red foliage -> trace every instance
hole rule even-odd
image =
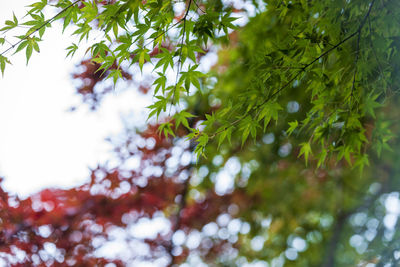
[[[94,63],[92,60],[88,59],[84,60],[80,63],[80,67],[83,68],[83,72],[73,74],[73,78],[80,81],[81,85],[77,87],[77,93],[81,95],[83,99],[81,100],[85,103],[90,105],[91,109],[95,110],[103,96],[112,91],[112,86],[105,86],[101,84],[106,78],[109,72],[109,71],[104,72],[104,74],[102,70],[98,71],[101,65],[97,63]],[[126,80],[132,80],[132,75],[123,69],[121,69],[122,77]],[[110,69],[117,69],[117,65],[115,62]]]
[[[124,266],[136,259],[149,261],[163,257],[169,258],[172,263],[183,262],[192,251],[186,246],[172,244],[172,237],[177,230],[183,230],[187,235],[196,230],[201,232],[204,225],[214,221],[221,213],[229,213],[229,208],[233,204],[240,209],[247,209],[252,200],[238,189],[229,195],[218,196],[211,187],[203,193],[203,199],[191,199],[188,195],[192,173],[191,163],[185,164],[180,160],[184,152],[191,153],[192,147],[182,140],[177,139],[173,142],[162,137],[157,133],[158,125],[150,125],[139,135],[128,132],[123,143],[115,146],[115,151],[120,162],[117,168],[110,169],[104,166],[100,166],[92,171],[88,182],[80,186],[69,189],[46,189],[26,199],[21,199],[11,196],[0,187],[0,258],[8,266],[104,266],[109,263],[113,263],[117,266]],[[80,63],[81,71],[72,76],[82,84],[77,87],[77,93],[82,96],[82,101],[95,110],[104,96],[112,91],[112,87],[104,85],[108,72],[97,71],[102,66],[88,59]],[[114,229],[122,229],[124,240],[130,241],[135,240],[147,245],[150,251],[145,255],[140,254],[140,249],[129,247],[131,256],[127,258],[109,257],[100,251],[114,239],[113,234]],[[168,221],[166,232],[159,232],[154,238],[139,238],[131,233],[132,226],[139,224],[142,219],[150,219],[160,217]],[[226,240],[202,236],[202,240],[196,250],[205,260],[212,260],[233,245]],[[122,75],[125,80],[132,81],[132,75],[122,68]],[[157,47],[150,52],[150,57],[154,57],[162,51]],[[149,87],[140,84],[139,90],[144,93],[149,92]],[[140,161],[134,168],[129,163],[134,158]],[[116,1],[98,1],[104,5]],[[169,50],[174,49],[168,45],[162,46]],[[118,68],[115,63],[110,69]],[[204,54],[198,54],[199,59]]]
[[[88,104],[92,110],[95,110],[99,105],[104,96],[113,91],[111,84],[107,86],[104,82],[105,82],[110,70],[119,68],[115,62],[107,71],[99,70],[101,64],[93,62],[92,59],[87,59],[80,62],[79,67],[83,71],[73,74],[73,78],[81,84],[77,88],[77,93],[82,96],[83,103]],[[132,81],[132,74],[128,73],[130,72],[122,66],[119,66],[123,79],[127,81]],[[140,92],[146,94],[151,88],[147,85],[139,84],[138,87]],[[150,57],[154,57],[163,51],[157,46],[149,53]],[[172,51],[172,47],[168,44],[163,44],[160,46]],[[132,59],[136,56],[132,53],[131,57]]]
[[[171,238],[176,230],[181,229],[188,233],[196,229],[200,231],[204,225],[216,219],[219,214],[228,212],[229,206],[234,202],[238,208],[246,208],[250,200],[238,190],[229,195],[219,196],[210,188],[202,201],[189,200],[185,202],[176,200],[185,196],[188,189],[191,169],[190,164],[185,166],[178,163],[176,167],[168,166],[167,161],[179,156],[172,150],[178,146],[156,134],[157,125],[152,125],[141,134],[128,135],[124,143],[117,146],[117,151],[127,151],[126,155],[120,155],[121,163],[119,168],[110,170],[101,166],[93,170],[88,182],[78,187],[69,189],[46,189],[24,200],[11,196],[0,188],[0,259],[4,260],[8,266],[103,266],[110,262],[118,266],[124,266],[141,252],[131,248],[132,257],[128,259],[108,258],[99,256],[98,250],[112,240],[112,230],[118,228],[123,229],[126,240],[138,239],[129,232],[130,228],[144,218],[153,218],[161,216],[170,221],[169,231],[160,233],[154,238],[145,238],[139,242],[144,242],[149,246],[151,253],[146,256],[146,260],[159,258],[163,255],[172,258],[175,263],[183,261],[191,251],[185,246],[179,253],[173,252],[174,247]],[[205,259],[217,256],[222,249],[226,248],[227,241],[215,238],[212,242],[207,237],[197,249]],[[122,166],[133,157],[140,157],[140,162],[137,168],[127,168]],[[180,146],[182,153],[191,148],[183,142]],[[153,146],[143,145],[141,141],[152,139]],[[158,167],[161,171],[155,172]],[[141,260],[144,256],[138,256]]]

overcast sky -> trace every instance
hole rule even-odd
[[[106,99],[98,112],[90,112],[85,106],[72,113],[66,111],[72,106],[80,103],[80,98],[74,93],[75,89],[71,80],[71,74],[75,65],[82,57],[76,56],[73,60],[65,58],[65,48],[69,46],[73,40],[68,33],[62,35],[60,24],[55,24],[43,37],[44,41],[40,43],[41,54],[34,53],[27,67],[24,52],[15,55],[9,54],[13,65],[7,67],[4,77],[0,79],[0,175],[5,178],[4,186],[8,191],[17,193],[22,197],[48,186],[71,186],[80,184],[88,178],[88,166],[95,167],[97,163],[104,162],[110,158],[110,152],[111,146],[103,139],[111,134],[119,132],[122,128],[120,113],[126,113],[134,107],[138,115],[149,103],[134,90],[123,91],[117,87],[115,93]],[[25,6],[33,1],[26,0],[12,1],[1,0],[0,23],[4,26],[4,20],[12,18],[13,10],[18,18],[23,18]],[[1,52],[9,46],[1,46]],[[11,38],[9,33],[6,37]]]
[[[74,112],[67,111],[70,107],[80,103],[80,97],[74,93],[76,89],[73,85],[71,75],[77,63],[81,60],[88,45],[80,44],[81,49],[73,59],[66,59],[66,47],[76,40],[70,36],[73,28],[61,35],[61,23],[55,23],[52,28],[47,30],[40,45],[40,54],[34,52],[27,66],[24,51],[15,55],[8,53],[13,65],[7,67],[4,77],[0,79],[0,175],[5,177],[4,185],[7,190],[25,196],[49,186],[72,186],[82,184],[89,176],[89,167],[94,167],[111,159],[110,151],[112,147],[103,139],[122,130],[120,115],[134,112],[134,120],[138,123],[143,123],[146,112],[145,107],[150,105],[151,99],[140,94],[133,88],[123,90],[124,85],[117,85],[114,93],[107,97],[99,110],[91,113],[85,106]],[[30,0],[9,1],[0,0],[0,26],[15,13],[20,20],[26,13],[26,6],[34,2]],[[215,53],[210,53],[202,59],[201,70],[207,71],[217,58]],[[13,32],[1,36],[14,43],[13,36],[25,34],[26,28],[17,33]],[[245,24],[247,20],[243,17],[236,23]],[[134,80],[141,79],[140,74],[135,72]],[[239,9],[242,1],[233,1]],[[0,53],[11,45],[7,44],[0,49]],[[54,14],[45,13],[47,19]],[[183,4],[180,8],[185,9]]]

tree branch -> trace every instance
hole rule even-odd
[[[378,64],[379,69],[381,73],[383,80],[384,78],[384,74],[382,65],[378,57],[373,43],[372,36],[372,28],[370,18],[368,17],[369,28],[370,36],[369,36],[371,48],[373,52],[375,58]]]
[[[173,104],[170,106],[169,116],[171,112],[172,105],[174,105],[175,94],[176,92],[178,81],[180,70],[180,69],[182,62],[182,54],[183,46],[186,30],[186,21],[188,14],[190,10],[190,5],[191,7],[192,0],[189,0],[188,6],[184,16],[180,21],[183,21],[182,34],[181,45],[178,62],[177,65],[177,72],[176,76],[175,89],[173,93],[172,99],[171,103]]]
[[[326,56],[333,51],[357,35],[358,35],[360,39],[360,33],[366,22],[369,16],[373,6],[376,0],[372,0],[372,1],[367,12],[364,16],[357,30],[321,54],[308,63],[303,67],[287,82],[276,91],[266,98],[262,103],[258,105],[255,109],[258,110],[255,116],[256,118],[260,114],[261,110],[260,107],[272,99],[281,92],[285,89],[291,84],[302,74],[311,66],[322,58]],[[232,126],[236,124],[241,121],[241,119],[237,119],[228,126]],[[358,60],[358,56],[359,48],[357,48],[357,62]],[[219,133],[215,133],[212,137],[214,137]],[[355,76],[353,79],[355,80]],[[354,86],[354,80],[353,83]]]
[[[351,102],[351,99],[354,99],[354,94],[355,84],[357,72],[357,64],[359,59],[360,45],[361,33],[364,26],[366,22],[369,17],[370,13],[372,9],[373,3],[374,5],[375,0],[373,0],[370,4],[368,11],[364,17],[356,33],[357,33],[357,37],[356,54],[355,63],[354,61],[355,68],[353,76],[352,86],[351,90],[350,99]]]
[[[340,211],[338,214],[336,223],[333,230],[332,236],[330,240],[326,249],[325,257],[324,262],[322,266],[325,267],[336,267],[335,259],[337,248],[340,242],[341,234],[350,216],[357,213],[369,208],[377,201],[380,196],[388,192],[390,188],[389,183],[390,183],[390,179],[382,182],[382,186],[378,192],[373,195],[369,197],[365,197],[361,204],[353,208],[346,211]]]
[[[337,247],[340,241],[341,234],[345,225],[346,221],[350,214],[346,213],[340,212],[337,220],[333,230],[332,237],[328,245],[325,256],[324,263],[321,265],[324,267],[334,267],[335,265],[335,257],[337,249]]]
[[[375,0],[373,0],[370,5],[368,11],[364,17],[358,29],[347,37],[326,51],[307,64],[291,79],[279,89],[268,98],[262,105],[264,104],[291,84],[295,79],[312,65],[320,59],[324,57],[334,50],[339,47],[352,38],[358,34],[359,36],[360,34],[362,29],[366,22],[367,17],[368,18]]]
[[[361,32],[361,28],[357,35],[356,55],[356,57],[354,62],[355,68],[354,66],[354,71],[352,85],[350,97],[350,106],[352,106],[351,104],[351,100],[354,99],[354,91],[356,78],[357,70],[357,65],[359,57],[360,44]]]
[[[58,13],[51,18],[49,19],[33,31],[25,36],[17,42],[12,45],[7,49],[0,53],[0,56],[2,56],[19,44],[29,38],[29,37],[37,32],[46,26],[50,23],[54,21],[56,17],[57,17],[79,2],[83,1],[81,0],[76,0],[76,1],[72,3],[68,6],[66,7]]]
[[[193,0],[193,1],[197,8],[205,14],[206,12],[197,4],[196,0]]]

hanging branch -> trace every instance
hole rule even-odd
[[[362,30],[369,16],[373,6],[376,0],[372,0],[372,1],[367,12],[363,18],[357,30],[342,40],[332,47],[315,58],[304,66],[287,82],[276,91],[266,98],[262,103],[258,105],[255,109],[259,109],[258,110],[255,116],[256,118],[260,114],[261,110],[260,107],[272,99],[281,92],[285,89],[291,84],[313,64],[326,56],[334,50],[338,48],[349,40],[358,35],[358,38],[360,38]],[[229,124],[229,127],[235,125],[240,122],[243,118],[240,118]],[[212,138],[224,131],[226,128],[214,133],[211,137]],[[357,55],[356,59],[358,62],[358,56],[359,50],[357,47]],[[355,80],[355,76],[353,79]],[[354,80],[353,85],[354,87]]]
[[[360,42],[362,30],[367,20],[368,18],[369,20],[369,15],[371,11],[373,5],[375,1],[376,0],[373,0],[370,4],[369,10],[368,11],[364,17],[357,31],[356,30],[357,38],[356,53],[356,57],[354,62],[355,68],[353,76],[352,86],[351,91],[351,96],[350,94],[351,99],[354,99],[354,94],[355,84],[357,72],[357,64],[359,59],[360,49]]]
[[[181,63],[183,46],[186,30],[186,19],[190,10],[190,5],[191,7],[192,0],[189,0],[188,6],[184,16],[180,21],[183,21],[182,34],[181,44],[181,48],[178,60],[177,68],[177,72],[175,90],[178,82],[179,71],[181,67]],[[172,102],[173,104],[174,98],[174,97],[173,97]]]
[[[369,37],[371,48],[378,65],[380,73],[381,73],[383,80],[384,78],[384,73],[382,65],[378,57],[373,43],[372,36],[372,28],[371,24],[370,17],[368,17],[369,29]]]
[[[193,0],[195,5],[196,5],[197,8],[205,14],[207,12],[205,11],[199,6],[195,0]]]
[[[331,52],[339,47],[349,40],[358,35],[358,40],[359,38],[360,39],[362,29],[364,26],[368,17],[369,17],[371,11],[374,4],[375,0],[373,0],[370,5],[368,10],[361,23],[358,29],[347,37],[326,51],[307,64],[291,79],[279,89],[275,92],[265,101],[261,105],[265,104],[267,102],[282,91],[292,83],[298,76],[304,72],[312,65],[319,60],[327,55]],[[359,50],[357,47],[357,54],[356,59],[358,62],[358,58]],[[358,45],[356,46],[359,46],[359,40],[358,41]]]
[[[358,32],[357,37],[356,53],[356,57],[354,63],[354,71],[352,85],[350,97],[350,103],[353,98],[354,101],[354,94],[355,84],[357,72],[357,64],[359,59],[360,41],[361,36],[361,32]]]
[[[174,106],[174,101],[177,88],[179,75],[182,63],[182,55],[183,45],[185,37],[186,29],[186,20],[191,6],[192,0],[189,0],[188,6],[184,15],[184,17],[178,22],[182,22],[183,20],[182,35],[180,47],[180,51],[178,60],[177,65],[177,70],[175,86],[174,91],[172,97],[171,105],[169,111],[169,115],[170,117],[172,106],[173,104]]]

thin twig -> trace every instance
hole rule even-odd
[[[9,45],[13,46],[13,44],[5,38],[4,39]]]
[[[216,136],[224,131],[229,127],[231,127],[235,125],[240,122],[243,118],[239,118],[237,119],[233,122],[229,124],[230,125],[226,127],[221,130],[216,132],[212,135],[208,138],[210,139],[212,139]]]
[[[193,1],[197,8],[205,14],[206,12],[199,6],[195,0],[193,0]]]
[[[191,6],[192,0],[189,0],[188,6],[184,16],[181,21],[183,21],[183,23],[182,32],[183,32],[180,46],[180,51],[178,60],[177,65],[177,70],[175,86],[174,91],[172,96],[171,107],[170,105],[169,116],[170,116],[172,105],[174,105],[175,94],[177,89],[179,75],[181,67],[182,61],[182,55],[183,45],[185,37],[186,29],[186,20]]]
[[[301,74],[308,68],[320,59],[324,57],[332,51],[334,50],[352,38],[356,35],[360,33],[365,23],[367,18],[368,18],[375,0],[373,0],[371,3],[368,11],[364,17],[358,29],[350,35],[331,48],[326,51],[306,65],[291,79],[284,85],[269,97],[262,105],[264,104],[287,87],[288,86]]]
[[[382,65],[379,59],[375,50],[375,48],[373,44],[372,35],[372,28],[370,18],[368,18],[369,27],[370,35],[369,37],[372,51],[373,51],[374,56],[378,64],[378,66],[380,70],[382,76],[384,79],[384,74]]]
[[[352,86],[351,91],[350,98],[350,102],[351,104],[351,100],[354,99],[354,94],[355,84],[357,72],[357,65],[359,58],[360,46],[360,42],[362,30],[367,20],[368,18],[369,20],[369,15],[372,9],[373,3],[374,5],[375,0],[373,0],[370,4],[368,11],[364,17],[356,33],[357,33],[357,37],[356,54],[355,63],[354,61],[355,68],[353,76]]]
[[[263,102],[260,106],[264,104],[270,100],[275,96],[285,89],[287,87],[294,81],[296,80],[296,78],[316,62],[327,55],[334,50],[339,47],[346,42],[356,35],[358,31],[356,31],[326,51],[320,55],[310,62],[300,69],[300,71],[287,82]]]
[[[256,114],[256,118],[259,115],[261,111],[260,107],[272,99],[281,92],[285,89],[291,84],[302,74],[311,66],[316,62],[327,55],[331,52],[345,43],[352,38],[360,33],[365,24],[367,19],[369,16],[373,6],[376,0],[373,0],[370,4],[369,8],[367,12],[361,22],[357,30],[348,36],[326,51],[321,54],[303,67],[287,82],[276,91],[269,96],[260,104],[255,109],[259,109]],[[229,125],[228,127],[232,126],[238,123],[241,119],[238,119]],[[215,133],[212,137],[216,136],[216,134]]]
[[[177,22],[170,26],[165,30],[163,31],[159,34],[153,38],[152,39],[152,40],[146,43],[145,43],[143,47],[145,47],[151,43],[158,38],[166,33],[171,29],[182,22],[184,20],[182,19],[178,21]]]
[[[21,39],[17,42],[12,45],[7,49],[3,51],[0,55],[1,56],[2,56],[19,44],[24,41],[28,39],[29,37],[37,32],[46,26],[50,23],[54,21],[56,17],[57,17],[82,0],[77,0],[62,10],[51,18],[47,20],[40,26],[33,31],[28,34],[27,34]]]
[[[357,72],[357,65],[359,58],[360,42],[361,34],[361,30],[360,30],[357,35],[356,55],[356,57],[354,63],[354,71],[352,85],[350,97],[350,107],[352,106],[351,104],[351,100],[354,99],[354,91],[356,78]]]

